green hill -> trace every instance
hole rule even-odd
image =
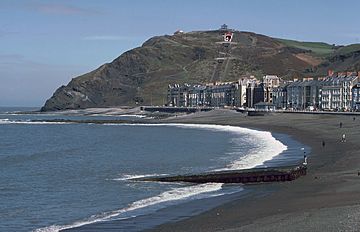
[[[355,52],[360,51],[360,44],[352,44],[350,45],[344,46],[340,46],[335,52],[336,55],[344,55]]]
[[[283,39],[276,39],[280,42],[286,45],[286,46],[298,48],[310,51],[316,55],[321,57],[326,56],[331,54],[336,50],[336,46],[321,42],[302,42],[293,40]]]

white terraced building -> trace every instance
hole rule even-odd
[[[336,76],[329,76],[315,80],[311,78],[305,78],[301,81],[296,81],[289,83],[285,83],[281,87],[273,89],[274,103],[277,108],[284,108],[301,110],[313,108],[313,109],[326,110],[341,110],[348,111],[355,107],[353,99],[355,93],[351,91],[355,85],[359,80],[359,74],[355,73],[347,73]]]
[[[326,110],[344,110],[346,111],[352,109],[352,88],[358,81],[358,76],[353,75],[351,76],[347,76],[329,77],[322,81],[322,86],[320,90],[320,105],[321,109]]]
[[[360,83],[357,83],[357,84],[353,86],[352,91],[352,109],[356,111],[360,111]]]

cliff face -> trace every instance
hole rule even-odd
[[[215,43],[223,40],[221,31],[202,31],[198,32],[192,32],[170,36],[166,35],[154,37],[145,42],[142,46],[131,50],[124,53],[110,63],[102,65],[97,69],[84,75],[72,79],[68,84],[57,89],[51,98],[46,101],[41,111],[48,111],[94,107],[120,106],[142,104],[166,104],[167,85],[175,83],[202,83],[216,81],[227,81],[236,80],[243,75],[256,74],[260,76],[264,74],[275,74],[283,76],[293,72],[301,72],[309,69],[322,62],[322,58],[315,57],[309,50],[289,46],[276,39],[249,32],[234,32],[233,45],[226,49],[232,58],[229,62],[219,63],[215,59],[223,48],[221,44]]]

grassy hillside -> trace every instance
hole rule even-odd
[[[326,43],[320,42],[303,42],[291,40],[283,39],[276,39],[280,42],[289,47],[293,47],[306,50],[311,50],[315,55],[320,56],[327,56],[332,54],[336,49],[336,47],[332,45]]]
[[[336,51],[336,55],[343,55],[354,52],[359,51],[360,51],[360,44],[350,44],[352,45],[343,46],[339,47]]]

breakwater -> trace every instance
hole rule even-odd
[[[203,183],[246,183],[269,182],[292,181],[302,176],[306,175],[307,168],[306,165],[299,165],[297,166],[284,167],[274,168],[258,168],[239,170],[221,171],[190,175],[165,176],[147,177],[135,179],[133,180],[140,181],[147,181],[170,182],[180,182]]]

